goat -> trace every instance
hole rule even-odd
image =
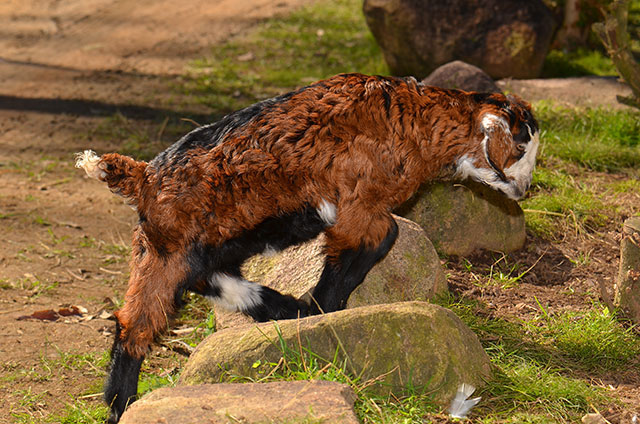
[[[180,307],[184,291],[198,293],[260,321],[295,318],[344,308],[349,296],[375,264],[389,252],[399,232],[390,212],[409,198],[425,180],[473,178],[515,199],[521,198],[530,185],[540,133],[529,104],[514,96],[458,91],[425,86],[414,79],[342,74],[229,114],[217,122],[193,130],[148,163],[114,153],[98,156],[90,150],[78,155],[76,166],[84,169],[88,175],[105,182],[112,191],[126,198],[136,208],[140,219],[133,232],[130,280],[123,307],[115,313],[116,327],[110,369],[104,396],[112,411],[108,422],[117,422],[128,404],[135,399],[140,366],[154,339]],[[247,258],[264,251],[279,250],[314,238],[323,231],[326,235],[326,262],[318,284],[313,291],[311,304],[243,279],[239,268]]]

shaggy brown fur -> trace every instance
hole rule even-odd
[[[232,240],[239,240],[273,217],[293,216],[306,208],[319,209],[328,204],[336,208],[323,230],[326,234],[327,266],[343,267],[343,275],[353,271],[343,264],[345,252],[379,252],[370,262],[380,259],[395,237],[391,211],[410,197],[423,182],[457,176],[475,178],[513,197],[520,197],[529,185],[537,141],[537,125],[526,102],[499,94],[480,94],[423,86],[412,79],[398,79],[353,74],[336,76],[289,94],[259,104],[225,118],[220,123],[193,131],[148,164],[114,153],[98,157],[86,155],[78,162],[89,174],[106,182],[111,190],[129,199],[136,207],[141,220],[134,232],[130,280],[124,307],[115,314],[122,330],[117,341],[132,358],[144,358],[155,336],[166,328],[168,320],[176,311],[176,297],[184,288],[206,293],[207,276],[217,270],[211,266],[203,275],[194,272],[194,245],[222,249]],[[328,311],[337,308],[328,301],[318,306]],[[350,283],[346,297],[361,280]],[[358,271],[364,277],[368,269]]]

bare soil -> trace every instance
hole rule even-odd
[[[92,405],[99,403],[103,372],[80,355],[92,354],[99,359],[110,346],[112,323],[108,318],[121,300],[127,283],[127,253],[131,229],[136,219],[133,211],[100,183],[88,179],[73,167],[73,154],[89,147],[101,153],[120,149],[118,139],[108,135],[109,119],[118,111],[130,125],[165,143],[171,142],[162,132],[168,116],[207,120],[207,110],[170,87],[178,82],[189,60],[205,56],[209,47],[251,27],[258,20],[289,11],[307,0],[194,0],[187,2],[160,0],[4,0],[0,5],[0,238],[0,423],[41,421],[61,412],[78,397]],[[527,267],[536,264],[519,285],[506,291],[495,286],[479,289],[470,279],[462,260],[452,260],[450,286],[455,291],[484,300],[493,314],[524,317],[538,311],[534,296],[551,311],[567,308],[578,310],[588,308],[588,299],[599,299],[600,285],[611,286],[618,265],[620,214],[602,234],[588,235],[568,229],[565,238],[553,244],[531,237],[527,248],[508,259]],[[606,413],[613,423],[629,417],[634,405],[640,405],[640,378],[637,370],[622,374],[597,377],[628,402],[626,407],[614,407]],[[66,306],[84,307],[79,316],[60,316],[54,321],[26,318],[37,311],[59,312]],[[639,212],[640,199],[609,196],[630,214]],[[176,363],[162,356],[162,349],[151,366],[161,373],[169,374]],[[476,269],[491,267],[496,257],[487,254],[470,258]],[[592,101],[597,102],[611,86],[595,82]],[[571,262],[582,252],[590,252],[590,261],[580,268]]]

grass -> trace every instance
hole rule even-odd
[[[566,53],[559,50],[551,50],[544,61],[541,78],[554,78],[595,75],[598,76],[617,76],[617,71],[611,59],[602,52],[598,50],[589,50],[582,48],[574,52]]]
[[[597,304],[587,311],[549,314],[541,306],[538,314],[528,322],[492,317],[480,303],[448,298],[444,303],[466,322],[479,337],[493,364],[495,378],[482,391],[483,400],[473,413],[475,421],[491,423],[556,422],[577,421],[594,406],[603,407],[613,402],[606,390],[585,381],[584,373],[597,376],[604,372],[636,366],[640,347],[639,337],[618,322],[614,313]],[[388,73],[381,52],[366,27],[358,0],[332,0],[314,4],[285,17],[272,19],[261,24],[251,33],[214,48],[210,57],[193,63],[183,90],[196,96],[217,116],[340,72]],[[550,240],[571,228],[579,232],[596,231],[615,213],[601,200],[595,187],[578,177],[586,171],[632,174],[640,164],[640,116],[637,112],[596,109],[573,109],[542,102],[534,106],[543,134],[539,165],[534,176],[532,191],[523,204],[529,230]],[[375,397],[366,391],[366,384],[345,371],[344,364],[322,361],[311,352],[282,346],[283,361],[271,364],[273,372],[265,374],[264,381],[320,378],[349,384],[357,393],[356,412],[364,423],[426,423],[440,412],[428,396],[415,393],[401,399]],[[149,159],[165,145],[161,141],[166,123],[153,130],[138,127],[121,115],[115,115],[95,131],[98,136],[124,142],[124,152]],[[545,76],[614,75],[615,71],[610,60],[598,52],[584,51],[568,54],[555,51],[549,54],[544,69]],[[179,320],[187,324],[198,321],[192,332],[165,344],[170,347],[177,343],[193,346],[215,330],[215,317],[197,302],[190,302]],[[57,420],[61,422],[100,422],[106,415],[106,408],[74,398]],[[488,280],[506,290],[518,284],[526,270],[505,260],[491,268]],[[140,393],[174,383],[177,371],[165,372],[159,376],[147,364],[141,373]],[[107,261],[121,261],[129,252],[117,246],[100,245]],[[640,191],[637,181],[630,179],[611,188],[619,192]],[[25,395],[25,405],[37,408],[37,399]],[[76,359],[66,358],[60,366],[77,366]],[[93,247],[97,241],[83,238],[80,246]],[[576,263],[588,263],[587,253],[574,259]],[[32,175],[37,180],[43,175],[41,171]],[[100,358],[87,358],[96,365]],[[236,376],[238,381],[246,381],[246,377]],[[50,225],[42,218],[40,225]]]
[[[597,171],[614,172],[627,168],[637,168],[640,164],[640,112],[631,109],[617,110],[609,110],[602,108],[582,108],[578,109],[556,106],[547,102],[539,102],[533,107],[543,133],[542,137],[541,158],[554,157],[577,164],[589,169]]]
[[[192,79],[186,86],[186,90],[197,95],[201,101],[217,111],[228,112],[245,106],[256,101],[282,93],[338,73],[357,72],[376,74],[388,73],[382,54],[365,24],[361,10],[361,4],[353,0],[334,0],[329,3],[320,2],[295,12],[288,16],[269,20],[262,24],[252,33],[215,48],[210,58],[194,62],[191,71]]]
[[[561,107],[548,102],[540,102],[533,106],[541,128],[542,138],[537,169],[534,174],[530,193],[521,205],[525,211],[528,230],[539,236],[552,240],[560,238],[569,231],[580,233],[597,231],[613,219],[618,213],[602,200],[602,187],[595,187],[582,177],[589,172],[600,172],[627,175],[629,180],[617,185],[617,191],[632,190],[636,189],[637,170],[640,165],[640,112],[628,109],[622,110],[606,110],[602,108],[575,108]]]
[[[574,422],[586,413],[590,412],[591,406],[603,407],[611,402],[611,398],[604,388],[592,385],[585,381],[580,371],[595,377],[606,371],[620,371],[636,365],[640,351],[640,338],[629,329],[623,327],[607,309],[599,305],[586,312],[564,312],[551,316],[542,308],[539,315],[529,322],[517,320],[509,321],[502,318],[494,318],[479,302],[449,299],[444,301],[445,305],[455,312],[479,337],[494,366],[494,378],[481,393],[484,400],[475,411],[481,422]]]

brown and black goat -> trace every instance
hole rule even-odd
[[[184,290],[199,293],[261,321],[298,317],[341,309],[372,267],[389,252],[399,231],[390,212],[412,195],[425,180],[473,178],[517,200],[529,187],[539,141],[538,127],[528,104],[515,97],[441,89],[422,85],[411,78],[391,78],[350,74],[333,77],[231,114],[212,124],[193,130],[147,164],[112,152],[99,157],[89,150],[79,155],[77,164],[91,176],[107,183],[110,189],[128,199],[136,208],[140,219],[134,230],[130,280],[123,308],[116,312],[116,332],[105,399],[111,408],[110,422],[117,422],[129,402],[135,399],[140,366],[152,343],[179,308]],[[310,304],[244,279],[240,272],[241,263],[251,256],[266,250],[279,250],[315,237],[322,231],[326,234],[326,263]]]

